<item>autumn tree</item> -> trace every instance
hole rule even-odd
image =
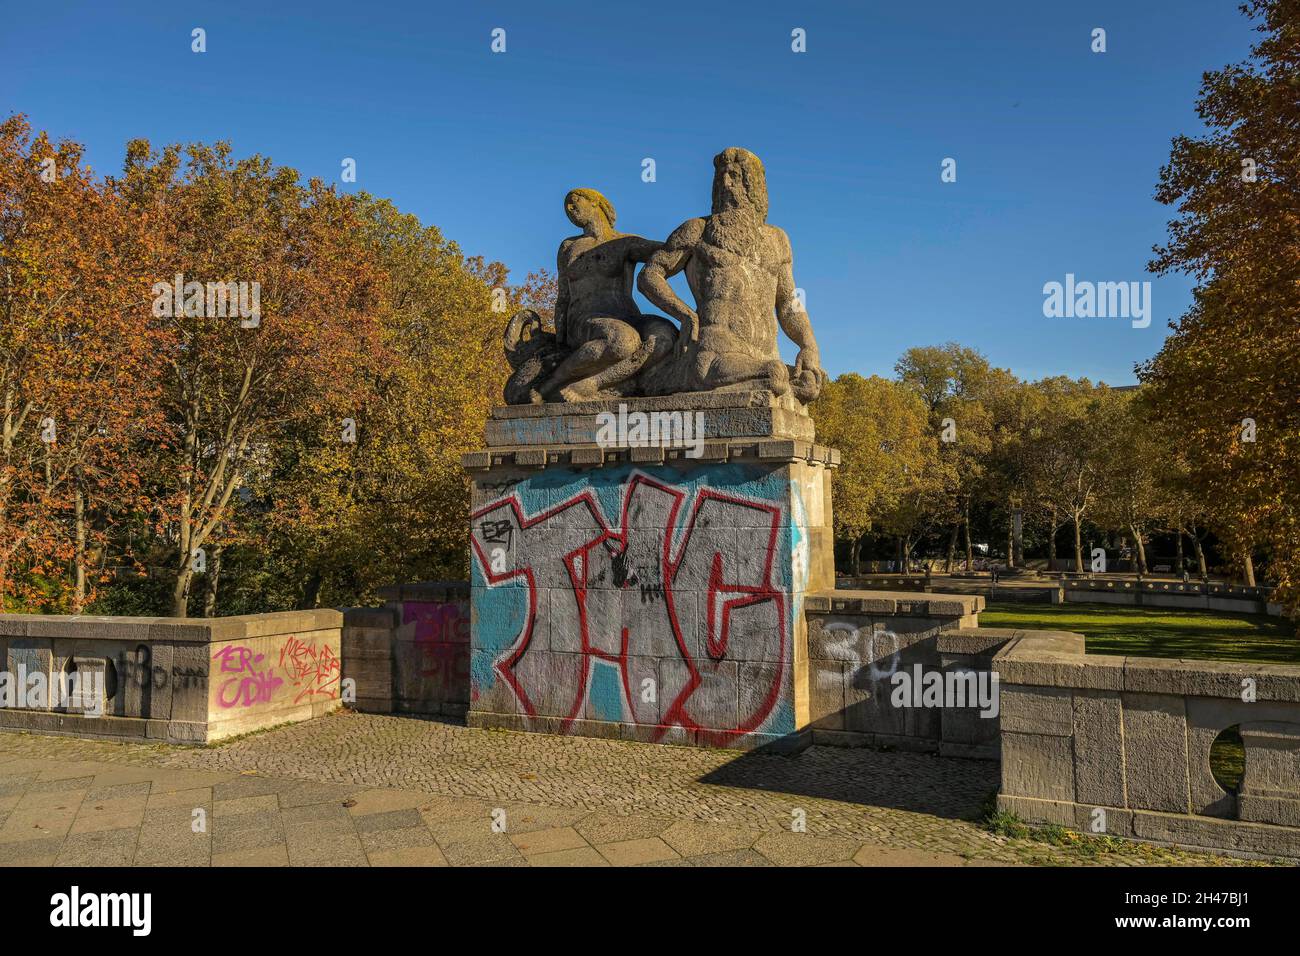
[[[266,500],[264,528],[279,551],[296,554],[297,602],[303,606],[371,599],[377,587],[394,581],[466,575],[465,530],[468,520],[468,484],[459,457],[481,444],[488,409],[499,402],[507,372],[501,345],[507,316],[529,296],[532,306],[545,308],[546,277],[531,277],[528,290],[509,287],[504,266],[466,255],[440,232],[381,199],[359,195],[357,213],[365,245],[378,270],[377,334],[372,359],[364,365],[364,384],[347,416],[356,425],[350,437],[337,427],[304,430],[280,452],[271,478],[258,486],[258,500]],[[505,309],[495,308],[497,289],[504,290]]]
[[[142,445],[159,438],[152,342],[145,317],[148,301],[142,270],[150,252],[147,223],[129,212],[81,163],[82,147],[68,140],[53,145],[43,133],[33,136],[25,118],[16,115],[0,125],[0,255],[3,259],[0,275],[0,390],[4,395],[0,473],[0,594],[4,593],[18,553],[47,583],[42,600],[59,604],[67,590],[72,611],[80,613],[108,562],[109,514],[149,506],[141,500]],[[58,565],[71,563],[71,578],[65,581]]]
[[[927,411],[919,397],[898,383],[875,376],[867,378],[848,372],[827,384],[811,410],[817,426],[819,440],[841,450],[842,464],[835,474],[835,529],[837,536],[849,540],[852,574],[859,573],[861,548],[869,531],[883,530],[882,519],[896,508],[901,497],[911,492],[936,454],[937,439],[928,429]]]
[[[195,574],[206,565],[205,545],[220,543],[236,494],[271,462],[276,444],[303,423],[322,423],[337,408],[337,397],[350,391],[377,332],[373,303],[373,272],[353,201],[316,181],[302,184],[297,173],[257,156],[236,161],[227,144],[172,146],[155,153],[144,140],[129,144],[123,175],[113,186],[138,214],[151,216],[159,235],[159,255],[150,263],[154,279],[151,317],[163,346],[156,357],[163,374],[162,406],[172,435],[157,464],[165,492],[163,521],[174,578],[171,614],[185,616]]]
[[[1161,442],[1147,415],[1144,403],[1133,393],[1112,393],[1114,400],[1102,429],[1102,439],[1099,448],[1102,480],[1098,491],[1095,518],[1103,527],[1123,532],[1133,540],[1138,572],[1145,575],[1149,571],[1146,549],[1151,533],[1167,523],[1169,503],[1160,474],[1167,465],[1161,454]]]
[[[920,397],[928,410],[931,431],[939,438],[940,461],[931,471],[930,490],[945,487],[946,514],[936,515],[935,519],[950,523],[951,531],[947,548],[946,571],[951,571],[959,530],[965,529],[966,569],[972,567],[973,551],[970,525],[972,510],[983,486],[988,455],[992,447],[993,420],[986,400],[995,371],[980,352],[954,343],[936,347],[918,347],[907,350],[894,367],[900,381]]]
[[[1162,169],[1156,199],[1177,209],[1166,245],[1157,248],[1151,268],[1158,273],[1181,272],[1196,278],[1193,306],[1177,321],[1159,354],[1141,369],[1157,413],[1178,429],[1188,464],[1187,479],[1209,508],[1216,532],[1234,553],[1248,581],[1253,578],[1252,550],[1261,542],[1272,555],[1270,570],[1291,613],[1300,614],[1300,352],[1300,0],[1249,0],[1242,10],[1256,22],[1259,36],[1247,61],[1205,73],[1196,105],[1206,131],[1174,139],[1169,163]]]

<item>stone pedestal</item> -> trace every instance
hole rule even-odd
[[[805,594],[834,587],[830,470],[838,464],[838,452],[812,443],[812,421],[796,403],[764,392],[718,392],[604,402],[501,407],[487,423],[487,449],[463,457],[472,480],[470,725],[718,747],[798,749],[810,740]],[[650,433],[658,436],[658,444],[640,444]]]

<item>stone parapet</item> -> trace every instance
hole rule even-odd
[[[344,617],[338,610],[322,609],[210,619],[28,615],[0,615],[0,659],[4,665],[7,689],[0,704],[0,728],[126,739],[154,739],[175,743],[203,743],[328,713],[342,704],[340,635]]]
[[[1257,855],[1300,856],[1300,666],[1085,655],[1082,636],[1074,634],[1021,631],[992,660],[1002,679],[1002,782],[999,805],[1033,822],[1078,826],[1091,832]],[[1226,789],[1211,771],[1211,746],[1228,730],[1236,730],[1245,748],[1245,773],[1235,791]]]

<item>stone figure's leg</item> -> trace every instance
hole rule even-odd
[[[586,341],[567,357],[536,390],[541,396],[550,399],[563,394],[569,386],[588,378],[634,354],[642,342],[634,328],[626,322],[613,318],[586,319]]]
[[[780,359],[769,360],[757,359],[743,353],[730,352],[724,353],[705,353],[711,358],[706,369],[701,372],[706,388],[728,388],[745,387],[770,390],[778,396],[790,390],[789,369]]]
[[[610,366],[595,375],[574,383],[562,391],[569,400],[591,396],[624,383],[628,383],[640,373],[661,361],[671,353],[676,336],[676,329],[670,322],[655,316],[643,316],[629,323],[640,335],[640,345],[633,354]]]

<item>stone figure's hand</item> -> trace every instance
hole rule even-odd
[[[815,345],[801,348],[797,356],[795,364],[795,377],[799,376],[806,371],[810,373],[822,383],[827,379],[826,373],[821,369],[819,352]]]
[[[697,312],[685,308],[681,320],[681,328],[677,341],[677,349],[679,354],[685,354],[690,344],[697,342],[699,337],[699,321]]]

